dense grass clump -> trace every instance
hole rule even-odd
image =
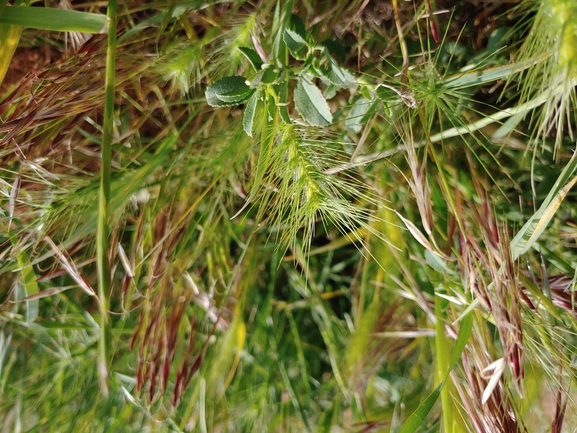
[[[577,26],[574,0],[475,2],[260,1],[119,3],[111,0],[106,4],[62,2],[58,5],[15,2],[0,6],[0,432],[34,431],[57,432],[263,432],[568,432],[577,429],[574,380],[576,315],[574,301],[577,225],[572,188],[577,181],[577,160],[574,149]]]

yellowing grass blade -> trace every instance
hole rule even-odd
[[[23,27],[56,31],[72,31],[96,34],[107,32],[107,19],[106,15],[52,8],[17,6],[6,6],[4,2],[0,2],[0,84],[2,83],[20,39],[21,32]]]
[[[521,255],[528,251],[534,244],[543,232],[558,209],[564,198],[577,181],[577,176],[572,177],[577,168],[577,153],[575,153],[560,175],[539,209],[525,224],[513,239],[510,244],[511,256],[512,260],[516,260]]]
[[[0,85],[3,81],[5,76],[19,42],[21,33],[22,27],[13,25],[4,24],[0,24]],[[2,13],[0,9],[0,14]]]

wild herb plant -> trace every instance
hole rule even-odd
[[[108,4],[108,20],[96,4],[79,5],[84,18],[108,24],[106,36],[92,36],[80,47],[5,88],[0,98],[0,139],[2,214],[0,281],[4,289],[0,317],[0,431],[332,431],[557,432],[574,430],[574,344],[575,218],[572,204],[577,160],[573,154],[575,7],[570,0],[526,1],[477,9],[465,2],[444,10],[442,2],[264,2],[169,2]],[[65,37],[44,30],[97,32],[103,27],[58,27],[44,13],[60,11],[12,4],[0,9],[0,31],[12,34],[0,71],[6,70],[18,39],[24,49],[42,39],[54,56],[69,49]],[[40,16],[51,22],[21,32],[20,26]]]

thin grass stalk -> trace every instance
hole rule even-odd
[[[449,368],[449,355],[450,351],[449,344],[445,335],[445,325],[443,311],[441,304],[442,300],[439,296],[435,298],[436,334],[435,342],[436,350],[436,365],[438,382],[442,384],[445,379],[445,385],[441,391],[442,414],[444,429],[445,433],[449,433],[452,431],[451,426],[453,414],[450,391],[451,391],[450,385],[451,381],[448,376]]]
[[[110,324],[108,315],[109,303],[108,297],[111,284],[109,256],[109,210],[110,194],[112,129],[113,125],[115,84],[116,52],[117,0],[109,0],[107,14],[109,23],[106,65],[105,88],[105,100],[103,124],[102,152],[101,159],[101,178],[99,194],[99,206],[97,232],[97,257],[98,279],[98,291],[100,310],[100,336],[98,348],[98,371],[102,395],[108,395],[109,328]]]

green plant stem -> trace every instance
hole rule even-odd
[[[109,256],[109,210],[110,194],[112,129],[113,125],[115,84],[117,4],[116,0],[109,0],[107,14],[109,21],[109,28],[106,63],[105,96],[101,164],[101,178],[99,196],[99,207],[97,231],[98,294],[100,302],[100,336],[98,348],[98,369],[102,393],[107,397],[108,393],[109,335],[110,325],[108,312],[109,306],[109,295],[111,283]]]
[[[441,391],[442,414],[444,429],[445,433],[451,433],[451,422],[453,415],[450,391],[450,381],[449,374],[450,370],[449,361],[449,355],[450,351],[449,344],[445,335],[444,315],[441,306],[442,299],[438,297],[435,298],[436,334],[435,344],[436,348],[436,358],[437,376],[439,383],[445,384]]]

